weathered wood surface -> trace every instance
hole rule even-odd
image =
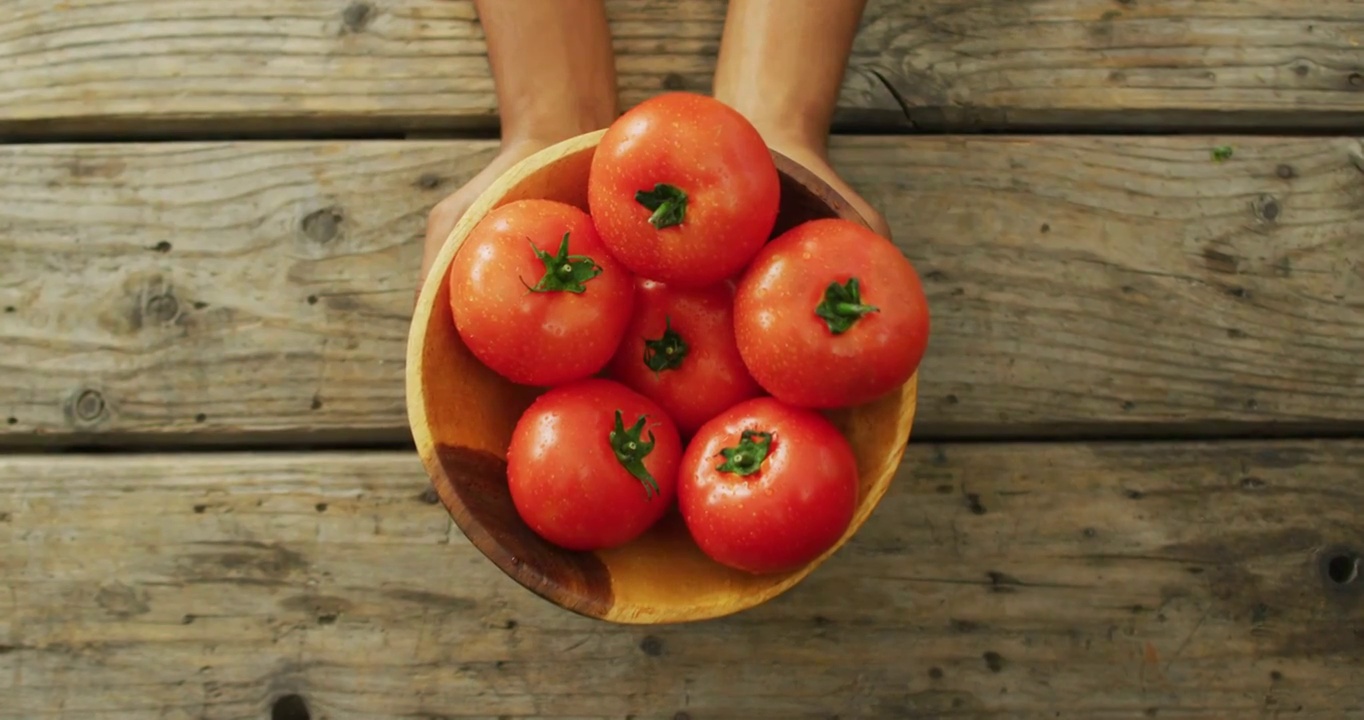
[[[1027,717],[1142,718],[1359,717],[1364,710],[1364,580],[1350,575],[1364,539],[1361,441],[1263,443],[914,445],[888,498],[854,540],[801,585],[765,606],[717,622],[650,628],[609,625],[560,611],[514,584],[476,552],[433,504],[415,456],[403,453],[6,457],[0,465],[0,714],[6,717],[263,718],[275,697],[297,692],[320,718],[454,717],[635,718]]]
[[[1232,159],[1212,160],[1219,138],[839,138],[834,158],[849,179],[887,214],[897,238],[924,278],[934,312],[934,335],[922,371],[916,437],[1359,431],[1364,420],[1364,148],[1357,139],[1232,139]],[[425,211],[491,157],[490,142],[407,142],[0,146],[0,437],[6,443],[128,441],[131,437],[240,441],[361,439],[390,442],[407,438],[402,370]]]
[[[840,102],[842,123],[863,127],[1122,127],[1144,130],[1154,126],[1359,127],[1364,111],[1364,8],[1358,0],[1306,2],[1051,0],[873,0],[868,7]],[[471,1],[393,0],[63,0],[9,0],[0,23],[0,132],[10,136],[279,132],[331,133],[425,131],[495,126],[497,111],[481,33]],[[607,0],[614,33],[623,102],[628,105],[664,89],[708,90],[725,12],[724,0]]]

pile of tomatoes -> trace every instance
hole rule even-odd
[[[481,362],[512,382],[547,389],[519,418],[507,453],[511,497],[520,516],[541,537],[568,550],[589,551],[622,545],[643,534],[675,505],[699,548],[717,562],[752,573],[787,572],[832,548],[852,520],[858,496],[858,469],[850,443],[820,411],[860,404],[894,391],[912,376],[924,352],[929,326],[926,300],[914,268],[889,241],[858,224],[838,219],[809,220],[771,239],[780,206],[779,176],[770,153],[757,130],[732,108],[707,96],[670,92],[634,106],[607,129],[592,161],[587,189],[588,211],[548,199],[520,199],[495,208],[475,225],[452,263],[449,279],[454,320],[461,339]]]

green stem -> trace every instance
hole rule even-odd
[[[647,499],[661,492],[659,485],[642,461],[652,452],[655,445],[655,437],[652,431],[648,431],[648,441],[641,439],[647,416],[641,415],[633,426],[628,430],[624,427],[622,411],[615,410],[615,426],[608,436],[610,444],[618,462],[644,485]]]
[[[649,222],[658,230],[682,224],[685,218],[688,196],[683,190],[675,186],[663,183],[657,183],[652,190],[640,190],[635,193],[635,200],[652,212]]]
[[[769,432],[750,430],[744,430],[737,446],[722,448],[721,454],[726,460],[716,469],[721,472],[727,472],[745,476],[758,472],[769,453],[773,437]]]
[[[602,270],[589,256],[569,255],[569,235],[566,231],[556,255],[551,255],[535,246],[533,242],[528,239],[536,256],[544,264],[545,272],[535,286],[527,286],[531,292],[551,292],[560,291],[578,294],[585,292],[587,282],[601,274]]]
[[[669,317],[665,316],[665,329],[661,337],[655,340],[645,339],[644,343],[645,347],[643,361],[645,365],[656,373],[678,368],[688,353],[689,347],[685,340],[675,331],[671,329]]]
[[[823,319],[832,334],[839,335],[847,331],[863,316],[870,313],[879,312],[879,307],[862,303],[859,279],[853,276],[844,284],[840,284],[836,281],[830,283],[821,302],[815,307],[815,314]]]

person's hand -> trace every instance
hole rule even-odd
[[[476,199],[499,177],[518,162],[545,147],[546,143],[531,141],[521,141],[504,144],[500,151],[486,167],[453,193],[439,202],[433,207],[428,216],[418,286],[418,293],[435,260],[455,226]]]
[[[753,123],[769,146],[815,173],[848,201],[877,233],[889,238],[891,233],[885,218],[835,171],[827,156],[827,140],[842,80],[866,0],[827,0],[800,2],[785,0],[730,0],[715,73],[714,96],[739,111]]]
[[[418,285],[418,294],[454,227],[483,192],[514,165],[539,150],[576,135],[606,127],[617,115],[616,79],[610,29],[603,0],[476,0],[475,5],[488,47],[488,58],[496,90],[502,148],[485,168],[429,211]]]
[[[792,140],[784,140],[774,133],[769,132],[765,139],[771,148],[806,168],[829,185],[853,207],[874,231],[886,238],[891,238],[891,231],[885,217],[842,178],[831,165],[823,145]]]

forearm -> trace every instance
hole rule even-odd
[[[714,95],[747,116],[771,144],[799,143],[812,148],[824,148],[848,59],[866,0],[730,0],[714,83]]]
[[[497,94],[503,141],[550,143],[607,126],[618,114],[614,56],[603,0],[477,0],[476,7],[487,41],[489,59]]]

